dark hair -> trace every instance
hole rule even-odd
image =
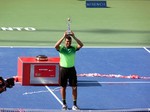
[[[66,39],[71,40],[71,36],[70,35],[66,35],[65,39],[66,41]]]

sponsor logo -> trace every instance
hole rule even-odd
[[[106,8],[107,7],[106,0],[86,0],[86,8]]]

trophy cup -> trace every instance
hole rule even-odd
[[[70,27],[71,23],[71,19],[69,17],[67,20],[67,34],[71,34],[71,28]]]

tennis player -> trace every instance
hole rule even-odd
[[[73,102],[72,110],[79,110],[78,106],[77,105],[77,78],[75,66],[74,67],[75,61],[75,55],[76,51],[77,51],[81,48],[83,47],[83,43],[76,37],[75,36],[74,32],[71,31],[70,34],[66,34],[68,33],[66,32],[65,31],[63,37],[59,39],[57,43],[55,45],[56,50],[59,52],[60,58],[60,83],[59,81],[61,88],[61,93],[63,105],[62,108],[64,110],[68,110],[66,102],[66,89],[68,81],[69,81],[69,86],[73,87],[72,88]],[[77,43],[77,45],[71,45],[72,43],[72,39],[74,39]],[[63,41],[63,40],[65,41],[65,45],[61,45],[61,44]]]

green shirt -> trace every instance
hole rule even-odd
[[[68,48],[67,48],[64,46],[60,45],[59,51],[60,59],[60,66],[63,67],[69,68],[74,66],[75,62],[75,53],[77,50],[77,46],[71,46]]]

